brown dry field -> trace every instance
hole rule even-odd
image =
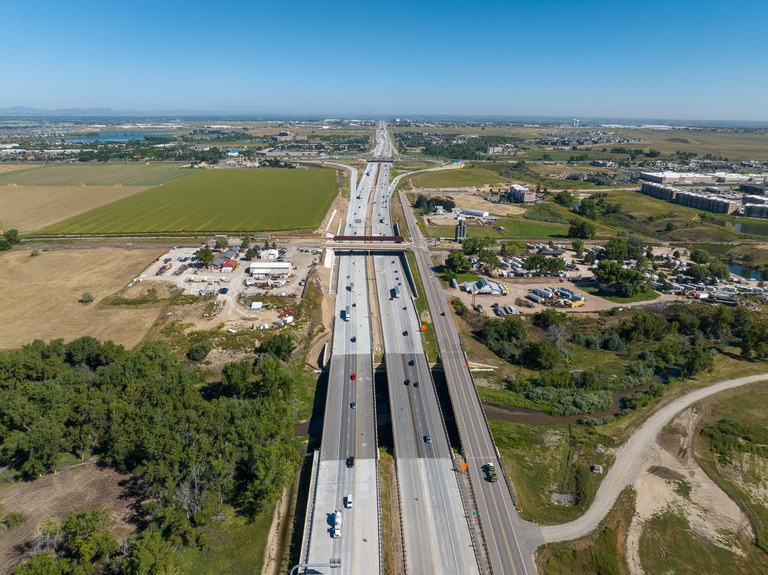
[[[130,494],[130,477],[109,469],[98,468],[94,463],[90,462],[29,482],[20,482],[0,488],[0,505],[5,513],[14,511],[24,513],[25,521],[10,531],[3,533],[0,539],[0,573],[9,573],[13,565],[22,559],[16,548],[32,538],[39,525],[52,518],[64,518],[70,513],[101,507],[110,508],[109,529],[118,542],[124,541],[136,528],[131,522],[134,514],[131,508],[136,500]]]
[[[67,341],[86,335],[133,347],[142,340],[161,312],[161,307],[108,306],[101,303],[103,299],[117,291],[141,273],[148,264],[166,251],[162,248],[122,248],[100,247],[83,249],[61,249],[41,251],[39,256],[32,258],[27,250],[13,250],[0,256],[0,293],[5,294],[0,300],[0,349],[16,348],[35,339],[48,340],[62,338]],[[90,292],[96,300],[88,305],[77,302],[83,292]]]
[[[38,230],[68,218],[148,189],[146,186],[15,186],[9,185],[0,187],[0,229],[16,228],[22,231]]]
[[[7,164],[0,164],[0,173],[5,173],[14,171],[28,168],[34,165],[29,165]]]
[[[588,171],[598,173],[610,173],[614,170],[592,166],[571,166],[563,164],[554,164],[550,165],[538,164],[529,164],[528,168],[539,174],[559,176],[570,173]]]

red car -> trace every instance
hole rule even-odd
[[[356,373],[352,373],[351,376],[351,380],[355,381],[357,376],[356,377]]]

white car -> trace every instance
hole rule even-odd
[[[353,508],[353,498],[352,494],[349,494],[345,496],[344,506],[349,509]]]

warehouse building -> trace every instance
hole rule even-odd
[[[262,277],[276,275],[288,276],[292,268],[292,262],[287,262],[269,261],[267,262],[254,262],[250,264],[248,270],[251,275],[255,277]]]
[[[468,209],[462,209],[460,214],[468,217],[487,218],[489,217],[489,212],[480,210]]]

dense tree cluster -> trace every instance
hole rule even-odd
[[[644,291],[646,287],[646,280],[644,274],[638,270],[624,267],[619,262],[612,260],[604,260],[599,262],[597,269],[594,272],[595,278],[602,283],[609,284],[614,292],[621,297],[631,297]]]
[[[621,210],[621,203],[612,203],[608,201],[608,194],[604,192],[599,192],[581,200],[579,204],[574,207],[574,212],[591,220],[597,220],[601,217],[619,213]]]
[[[174,544],[195,542],[196,527],[205,523],[222,503],[229,503],[247,514],[256,514],[272,501],[291,475],[298,457],[290,422],[296,377],[278,358],[266,353],[256,362],[226,366],[223,389],[208,393],[198,372],[178,360],[166,343],[150,342],[130,352],[117,345],[85,337],[66,344],[58,339],[47,344],[37,341],[18,350],[0,353],[0,465],[16,470],[21,477],[31,479],[53,471],[68,458],[86,459],[94,455],[121,471],[131,473],[138,479],[147,502],[145,513],[166,540]],[[67,557],[72,552],[57,550],[56,556]]]
[[[564,271],[566,268],[566,262],[560,257],[554,256],[550,257],[543,254],[534,254],[524,260],[524,266],[526,270],[534,271],[540,273],[548,273],[554,275]]]
[[[570,223],[568,234],[567,236],[582,239],[591,239],[595,237],[596,233],[596,228],[591,222],[581,219],[574,218]]]
[[[419,194],[414,204],[415,208],[420,210],[424,214],[432,213],[436,211],[438,206],[442,206],[445,210],[450,212],[456,205],[453,199],[441,197],[429,197]]]
[[[21,239],[19,232],[15,229],[9,229],[4,231],[0,238],[0,252],[9,250],[16,244],[20,243]]]
[[[505,387],[552,415],[571,415],[588,413],[608,408],[614,391],[648,387],[622,399],[622,411],[639,409],[663,394],[672,378],[693,376],[712,370],[716,355],[727,345],[740,347],[745,357],[768,358],[768,328],[759,315],[741,308],[715,307],[700,305],[669,304],[654,311],[637,309],[621,314],[619,322],[612,312],[596,319],[573,317],[550,308],[533,315],[529,324],[517,317],[487,320],[476,328],[475,336],[500,357],[528,370],[506,377]],[[577,360],[584,353],[575,350],[574,346],[610,352],[624,364],[617,373],[615,363],[607,374],[600,365],[585,365]],[[652,381],[656,374],[661,381]]]

